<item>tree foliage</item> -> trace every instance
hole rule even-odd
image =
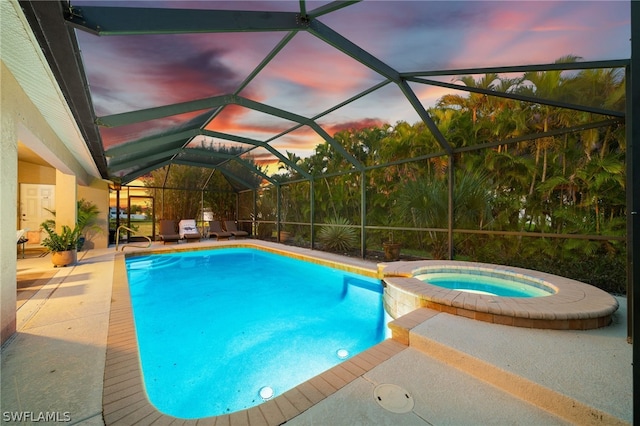
[[[156,218],[178,220],[200,218],[203,210],[211,211],[215,219],[219,220],[232,219],[236,217],[236,193],[239,183],[257,187],[262,179],[257,174],[251,171],[251,167],[259,168],[250,160],[246,160],[248,165],[231,160],[222,161],[234,155],[239,155],[242,151],[238,148],[222,146],[204,145],[200,149],[210,150],[213,159],[218,155],[216,167],[197,167],[188,165],[176,164],[152,171],[149,175],[143,178],[148,194],[156,198],[157,211]]]
[[[338,132],[333,138],[367,168],[365,173],[349,172],[351,165],[329,144],[318,145],[310,158],[293,157],[298,167],[314,176],[315,222],[325,223],[332,218],[341,217],[353,224],[361,223],[361,193],[363,184],[366,192],[366,225],[422,229],[404,234],[404,247],[417,250],[427,257],[442,257],[447,246],[448,190],[449,168],[454,164],[454,228],[460,230],[484,230],[538,233],[624,236],[626,214],[625,181],[625,133],[622,121],[603,127],[555,135],[535,136],[549,131],[573,127],[610,118],[592,113],[470,92],[443,96],[428,112],[448,142],[456,148],[489,144],[490,148],[460,152],[450,159],[422,121],[412,125],[405,122]],[[624,243],[614,239],[610,241],[580,239],[509,237],[456,232],[455,247],[458,258],[516,264],[571,275],[571,269],[584,280],[582,263],[589,262],[597,270],[607,270],[601,263],[608,264],[620,281],[624,281]],[[513,93],[576,104],[616,110],[624,109],[625,82],[619,70],[529,71],[518,78],[489,74],[478,77],[466,76],[459,78],[459,83],[470,87]],[[297,197],[291,196],[288,210],[301,211],[308,202],[308,195],[296,206]],[[380,245],[379,233],[369,231],[368,245]],[[285,167],[286,178],[301,179],[297,172]],[[556,62],[575,62],[581,58],[566,56]]]

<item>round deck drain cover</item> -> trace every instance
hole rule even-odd
[[[382,408],[395,413],[406,413],[411,411],[414,406],[414,401],[409,392],[399,386],[392,384],[379,384],[374,390],[374,399]]]

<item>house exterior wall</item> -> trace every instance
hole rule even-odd
[[[18,189],[17,168],[17,124],[21,119],[21,114],[19,102],[24,99],[24,95],[4,64],[0,62],[1,89],[0,94],[0,154],[0,339],[3,344],[16,330],[16,253],[15,234],[17,227],[17,193]]]
[[[61,233],[63,226],[67,226],[72,229],[74,228],[77,220],[77,207],[76,203],[77,185],[75,176],[63,173],[57,170],[56,171],[56,196],[55,201],[56,219],[55,217],[56,232]]]
[[[56,174],[54,168],[18,160],[18,183],[41,184],[46,184],[55,185],[56,179]]]
[[[108,182],[96,179],[94,179],[89,186],[81,185],[77,185],[77,200],[84,199],[95,204],[100,212],[97,225],[102,229],[91,233],[89,243],[84,246],[88,249],[93,248],[108,248],[108,217],[109,209]],[[18,160],[18,184],[16,196],[19,203],[20,200],[20,184],[24,183],[33,184],[41,184],[56,185],[56,170],[55,168]],[[16,209],[16,221],[20,224],[19,209]]]
[[[16,330],[16,297],[17,247],[14,240],[18,226],[18,212],[19,182],[57,184],[64,188],[73,187],[73,191],[56,190],[57,193],[65,193],[72,196],[62,197],[61,204],[56,203],[56,210],[60,213],[61,223],[75,220],[76,193],[94,202],[99,206],[104,227],[104,237],[94,241],[94,248],[107,247],[108,235],[106,220],[108,213],[108,182],[92,178],[81,166],[48,124],[42,115],[22,89],[9,69],[0,61],[1,88],[0,93],[0,172],[0,339],[3,344]],[[23,162],[18,163],[18,141],[22,142],[37,153],[45,152],[56,163],[64,164],[66,169],[65,173],[45,167]],[[77,185],[77,182],[89,182],[89,185]]]
[[[79,185],[77,189],[77,198],[86,200],[95,204],[100,212],[98,217],[97,224],[101,231],[90,232],[85,243],[85,249],[92,249],[107,248],[109,240],[109,225],[108,221],[109,209],[109,198],[108,185],[106,182],[95,180],[91,185],[85,186]]]

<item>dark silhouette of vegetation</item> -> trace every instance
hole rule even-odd
[[[155,170],[142,179],[148,188],[148,194],[155,197],[157,205],[156,219],[170,219],[174,220],[191,219],[200,219],[203,209],[213,212],[214,220],[234,219],[236,211],[236,192],[239,188],[226,176],[236,176],[241,180],[257,186],[261,179],[247,168],[228,158],[242,153],[242,149],[234,147],[207,145],[202,144],[200,148],[211,151],[211,157],[220,170],[207,167],[196,167],[184,165],[176,165],[168,166]],[[248,160],[249,164],[255,166],[252,161]],[[223,169],[226,173],[219,171]]]

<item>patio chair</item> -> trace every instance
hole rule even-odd
[[[25,243],[29,241],[25,234],[27,231],[27,229],[20,229],[22,230],[17,230],[17,246],[22,245],[22,258],[26,257],[25,256]]]
[[[209,221],[208,239],[215,235],[217,241],[218,240],[223,239],[227,239],[233,235],[229,232],[226,232],[222,230],[221,223],[218,221]]]
[[[225,221],[225,225],[226,231],[230,233],[233,237],[243,237],[248,235],[247,231],[238,230],[235,221]]]
[[[193,219],[187,219],[179,221],[179,234],[180,238],[187,240],[187,242],[198,240],[198,242],[201,238],[201,235],[197,228],[196,221]]]
[[[175,221],[171,220],[160,220],[160,226],[159,233],[160,237],[163,241],[163,244],[166,244],[168,242],[174,242],[178,243],[180,239],[180,234],[176,233],[175,226]]]

